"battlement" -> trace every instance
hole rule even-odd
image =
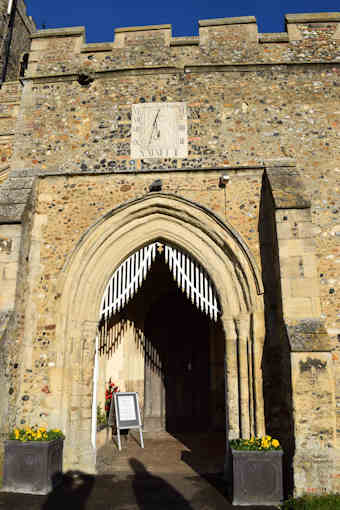
[[[92,73],[110,72],[120,70],[155,68],[182,68],[186,66],[209,65],[224,65],[319,63],[340,63],[340,13],[315,13],[311,14],[286,14],[287,33],[259,34],[255,16],[212,19],[199,21],[199,36],[183,37],[173,37],[171,24],[120,28],[115,30],[113,42],[86,44],[85,27],[75,27],[60,29],[39,30],[32,34],[32,41],[27,78],[58,75],[75,75],[85,69]]]
[[[76,27],[39,30],[32,34],[32,39],[63,37],[72,37],[77,36],[83,39],[84,45],[90,47],[96,45],[106,52],[108,43],[112,47],[123,47],[134,43],[139,44],[145,41],[156,39],[163,39],[165,45],[190,45],[203,44],[213,38],[216,33],[231,44],[237,39],[255,42],[291,42],[306,39],[323,39],[327,36],[331,39],[340,39],[340,12],[327,13],[287,14],[285,18],[287,32],[262,34],[258,32],[256,17],[250,16],[199,20],[199,36],[172,37],[172,24],[125,27],[114,29],[114,42],[85,44],[85,27]],[[232,39],[228,39],[228,35],[232,35]]]

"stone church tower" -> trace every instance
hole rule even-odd
[[[33,31],[21,0],[16,3],[31,39],[27,70],[17,75],[18,63],[27,45],[17,46],[18,31],[14,21],[13,38],[15,49],[0,96],[0,380],[1,428],[4,438],[10,427],[37,423],[65,430],[64,467],[96,471],[96,405],[103,406],[105,388],[110,378],[124,391],[138,391],[146,430],[222,433],[228,458],[227,439],[268,433],[280,440],[285,451],[285,488],[296,493],[340,491],[339,428],[336,403],[339,396],[340,272],[340,164],[339,141],[340,117],[340,13],[286,15],[287,33],[259,34],[254,16],[199,21],[199,37],[172,37],[170,25],[118,28],[113,42],[86,45],[83,27]],[[8,28],[8,19],[2,12],[2,35]]]
[[[35,25],[31,17],[28,17],[26,13],[26,6],[23,0],[0,0],[0,69],[1,73],[0,78],[0,83],[11,80],[16,80],[20,74],[20,67],[25,65],[25,53],[29,52],[30,44],[30,36],[35,30]]]

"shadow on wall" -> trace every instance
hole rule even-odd
[[[267,176],[264,174],[262,184],[259,223],[259,230],[260,246],[264,292],[265,319],[266,331],[262,362],[264,401],[266,430],[269,435],[278,439],[284,448],[283,470],[284,496],[292,495],[294,486],[292,464],[295,450],[291,374],[290,351],[289,341],[283,317],[282,304],[282,293],[280,281],[280,268],[276,227],[274,201]]]
[[[107,319],[102,318],[99,323],[99,349],[100,355],[105,355],[107,359],[111,358],[118,349],[123,340],[126,333],[129,328],[133,328],[134,339],[137,349],[144,353],[150,363],[154,365],[154,370],[161,368],[156,366],[155,361],[148,356],[146,341],[144,333],[144,323],[148,310],[158,299],[170,285],[177,288],[169,269],[162,260],[156,258],[146,276],[146,277],[138,291],[128,303],[123,308],[112,315]]]
[[[102,319],[100,320],[98,328],[99,334],[99,351],[100,355],[104,355],[110,358],[118,348],[129,326],[129,322],[127,318],[125,318],[122,311],[113,315],[106,320]]]

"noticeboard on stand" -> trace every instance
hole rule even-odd
[[[141,447],[144,448],[141,419],[137,392],[119,392],[113,394],[114,399],[111,405],[109,419],[109,424],[112,425],[114,421],[113,412],[115,413],[115,418],[117,429],[118,448],[121,450],[121,445],[120,430],[125,429],[130,429],[135,428],[139,429]]]

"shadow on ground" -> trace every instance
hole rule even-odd
[[[274,507],[244,507],[232,506],[227,498],[225,483],[220,475],[208,474],[204,476],[192,476],[185,474],[169,474],[163,473],[159,476],[149,472],[139,460],[132,457],[129,461],[132,474],[119,474],[96,476],[77,471],[73,471],[63,474],[61,485],[57,487],[47,496],[41,496],[0,492],[0,510],[62,510],[68,508],[72,510],[229,510],[274,510]]]
[[[83,473],[79,471],[71,471],[66,473],[62,477],[62,483],[51,492],[42,506],[42,510],[58,510],[62,509],[63,505],[67,505],[70,509],[85,510],[86,508],[87,501],[92,491],[95,481],[95,476]]]

